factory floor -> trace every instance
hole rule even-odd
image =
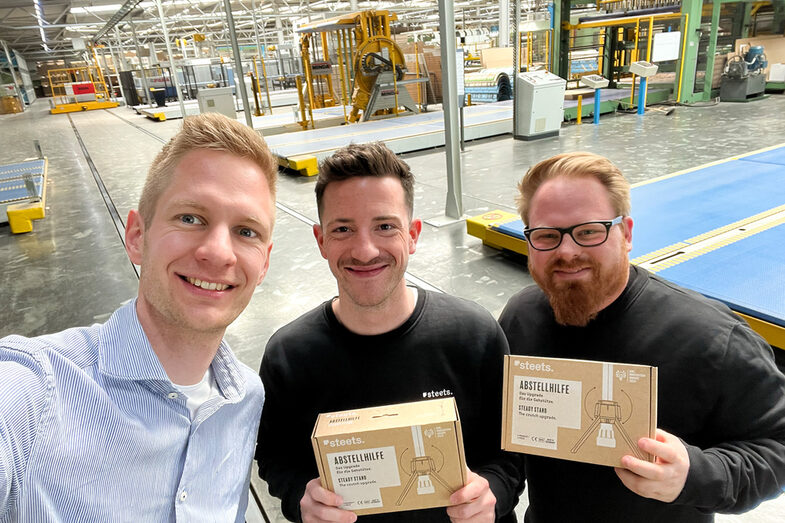
[[[13,236],[7,225],[0,226],[1,337],[13,333],[31,336],[106,320],[115,309],[136,295],[137,275],[123,248],[122,233],[127,212],[136,205],[149,164],[164,142],[176,132],[181,121],[154,122],[123,108],[50,116],[46,100],[38,100],[25,113],[0,116],[1,163],[12,163],[34,155],[33,140],[39,140],[49,163],[45,219],[34,222],[34,232]],[[785,142],[785,95],[774,95],[756,102],[678,108],[669,116],[656,112],[604,116],[599,124],[563,125],[560,136],[531,142],[513,140],[509,135],[469,142],[461,156],[464,212],[469,216],[500,208],[514,212],[515,186],[530,164],[565,151],[588,150],[609,156],[634,183]],[[315,179],[286,174],[279,175],[278,209],[270,271],[246,310],[228,330],[226,337],[240,359],[252,368],[258,369],[267,339],[277,329],[336,293],[335,282],[313,239],[311,226],[317,216],[313,190]],[[532,283],[521,258],[486,247],[477,239],[466,234],[464,222],[442,227],[424,226],[416,254],[411,257],[407,275],[418,284],[477,301],[497,316],[514,292]],[[403,155],[416,175],[415,215],[427,220],[444,214],[446,187],[446,156],[444,147]],[[785,513],[785,496],[781,496],[742,516],[719,516],[717,521],[778,522]],[[268,520],[282,521],[278,506],[258,480],[254,480],[255,489]]]

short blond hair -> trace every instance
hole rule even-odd
[[[183,157],[192,150],[205,149],[227,152],[250,160],[259,167],[264,174],[269,187],[271,198],[275,200],[277,173],[277,163],[264,140],[257,132],[243,124],[218,113],[209,112],[199,115],[185,118],[181,129],[163,148],[155,158],[149,170],[139,202],[138,209],[146,227],[150,226],[160,196],[170,184],[176,167]]]
[[[584,177],[592,177],[598,180],[607,190],[610,202],[616,215],[629,216],[631,210],[630,197],[630,185],[621,172],[610,160],[602,156],[588,152],[573,152],[557,155],[542,161],[530,168],[518,185],[519,194],[516,199],[518,211],[524,223],[528,225],[531,201],[538,188],[546,181],[562,176],[575,178]]]

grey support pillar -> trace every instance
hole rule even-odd
[[[508,47],[510,39],[509,20],[509,0],[499,0],[499,12],[498,35],[498,47]]]
[[[241,56],[237,39],[231,7],[229,0],[224,0],[224,6],[226,14],[228,28],[235,61],[234,67],[234,71],[238,86],[238,91],[242,100],[243,108],[248,127],[253,128],[253,122],[248,100],[241,60]]]
[[[138,40],[133,22],[129,20],[129,24],[131,28],[136,51],[136,55],[139,62],[141,76],[143,88],[145,92],[145,99],[147,102],[148,106],[152,107],[152,100],[151,93],[148,86],[146,76],[142,59],[141,52]]]
[[[441,45],[442,83],[445,138],[447,161],[448,186],[445,213],[447,217],[457,220],[463,216],[461,165],[459,142],[460,135],[459,131],[458,118],[459,105],[457,95],[457,74],[454,6],[452,0],[439,0],[439,26]]]
[[[164,39],[166,44],[167,53],[172,77],[171,80],[175,87],[177,96],[183,118],[186,118],[186,110],[184,105],[182,93],[180,87],[179,81],[176,74],[176,69],[173,56],[172,49],[164,16],[161,0],[156,0],[159,15],[162,27]],[[152,51],[152,44],[151,46],[151,53]]]
[[[118,26],[114,26],[115,35],[117,40],[118,52],[120,60],[120,65],[124,71],[128,71],[130,69],[126,60],[125,53],[122,42]]]
[[[252,20],[254,28],[254,33],[258,56],[259,60],[263,62],[264,58],[262,51],[258,33],[256,17],[255,10],[256,12],[256,4],[255,0],[252,0]],[[257,74],[257,87],[261,81],[265,81],[265,88],[268,107],[268,111],[272,112],[272,109],[267,82],[264,65],[262,65],[261,71],[263,75],[263,78],[259,78]],[[260,94],[260,99],[261,97],[261,91]]]

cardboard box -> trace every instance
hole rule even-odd
[[[460,422],[454,398],[439,399],[379,407],[320,414],[313,430],[312,441],[322,486],[342,496],[344,503],[341,508],[353,511],[358,515],[448,506],[450,495],[466,483],[466,466]]]
[[[657,368],[648,366],[565,359],[518,356],[505,356],[502,432],[502,446],[504,450],[610,466],[619,466],[622,456],[629,454],[653,462],[654,457],[641,451],[636,444],[640,437],[654,437],[657,424]]]

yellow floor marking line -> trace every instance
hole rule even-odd
[[[632,262],[652,272],[657,272],[674,266],[702,255],[785,223],[785,204],[773,209],[716,229],[687,240],[668,252],[668,248],[655,251],[661,255],[651,257],[653,253],[636,258]]]
[[[770,151],[781,147],[785,147],[785,143],[779,144],[763,148],[747,153],[732,156],[716,161],[668,174],[662,176],[632,184],[631,187],[637,187],[646,185],[685,174],[694,171],[740,159],[750,156]]]

